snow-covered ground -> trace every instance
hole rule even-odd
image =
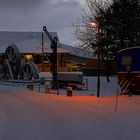
[[[110,82],[107,82],[107,78],[104,76],[100,76],[100,96],[108,96],[116,94],[116,93],[118,89],[117,80],[117,76],[112,76],[108,79],[110,79]],[[97,77],[95,76],[91,77],[83,77],[83,83],[87,84],[86,85],[86,88],[82,88],[84,89],[82,90],[73,89],[73,94],[80,95],[94,95],[92,94],[96,95],[97,93]],[[40,72],[40,77],[45,77],[47,79],[51,79],[51,75],[50,73],[42,72],[41,74]],[[66,89],[60,89],[60,94],[66,95]],[[53,91],[51,92],[55,92],[57,91]]]
[[[107,81],[106,77],[100,77],[100,96],[108,96],[115,95],[118,89],[119,89],[120,92],[120,89],[118,88],[117,81],[117,77],[115,76],[111,76],[110,78],[110,82],[107,82]],[[97,95],[97,77],[84,77],[85,80],[86,78],[85,82],[88,78],[88,83],[86,89],[84,86],[83,89],[73,89],[73,94],[76,95],[82,95],[80,96],[87,95]],[[66,89],[59,89],[61,95],[66,95]],[[57,91],[51,91],[55,93]]]
[[[107,81],[106,77],[102,77],[101,75],[100,80],[100,96],[108,96],[116,94],[118,88],[117,83],[117,77],[115,76],[111,76],[110,78],[110,82],[107,82]],[[84,77],[84,79],[88,79],[87,91],[86,89],[77,91],[78,90],[74,90],[74,92],[79,94],[80,95],[92,95],[92,94],[96,95],[97,91],[97,77]]]
[[[0,140],[140,140],[140,96],[136,95],[132,95],[132,98],[127,95],[119,95],[118,100],[118,105],[116,111],[116,93],[117,87],[116,82],[116,77],[112,77],[110,83],[107,83],[105,77],[101,77],[101,97],[97,99],[96,94],[96,78],[89,78],[88,90],[74,90],[74,95],[71,97],[64,96],[66,92],[65,90],[60,90],[60,95],[58,96],[55,94],[45,94],[41,92],[34,91],[30,91],[23,86],[14,86],[0,85]],[[95,96],[89,96],[93,92]],[[87,96],[78,96],[83,94]]]

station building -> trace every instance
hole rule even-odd
[[[21,57],[23,57],[25,61],[32,61],[36,64],[39,71],[39,72],[44,71],[50,71],[49,55],[53,52],[52,51],[50,47],[51,46],[51,42],[45,33],[43,33],[44,35],[43,44],[42,46],[42,32],[37,32],[17,31],[19,32],[13,31],[0,31],[0,57],[1,55],[0,63],[2,63],[3,56],[7,47],[12,44],[15,44],[18,48],[21,54]],[[75,47],[60,43],[58,36],[56,32],[49,32],[53,39],[53,37],[57,37],[58,39],[57,58],[57,65],[58,71],[80,71],[84,69],[88,70],[92,69],[92,72],[96,73],[97,65],[97,58],[93,52],[87,51],[83,49]],[[100,60],[100,64],[101,64],[100,68],[105,70],[105,66],[102,60]],[[115,71],[114,69],[111,71]]]

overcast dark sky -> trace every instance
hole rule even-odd
[[[80,17],[81,9],[81,3],[85,0],[0,0],[0,30],[13,31],[42,31],[43,24],[44,25],[46,25],[49,31],[55,31],[58,33],[60,41],[64,43],[71,44],[69,45],[73,44],[73,37],[71,33],[71,28],[72,22],[74,22],[79,15]]]

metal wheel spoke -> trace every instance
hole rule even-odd
[[[24,62],[24,61],[21,57],[21,55],[17,47],[15,47],[17,46],[13,44],[9,46],[8,46],[5,52],[5,63],[7,67],[7,70],[5,70],[5,76],[9,77],[9,79],[21,79],[25,80],[38,79],[39,77],[39,76],[36,66],[33,62]]]
[[[28,76],[28,67],[25,67],[23,73],[23,74],[25,78],[25,80]]]
[[[21,55],[17,47],[13,44],[9,46],[8,46],[5,52],[5,58],[9,61],[11,69],[12,69],[12,72],[15,78],[17,78],[20,71],[21,65]]]
[[[23,66],[22,70],[20,76],[21,74],[20,78],[25,80],[26,78],[26,80],[37,79],[40,77],[36,75],[38,75],[38,71],[37,73],[36,68],[34,64],[32,63],[34,62],[26,62]]]
[[[32,78],[32,72],[30,72],[28,76],[31,80]]]

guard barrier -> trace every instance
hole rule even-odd
[[[119,79],[118,84],[121,88],[121,90],[129,90],[131,86],[131,81],[130,80],[122,79],[124,80],[120,80]]]

